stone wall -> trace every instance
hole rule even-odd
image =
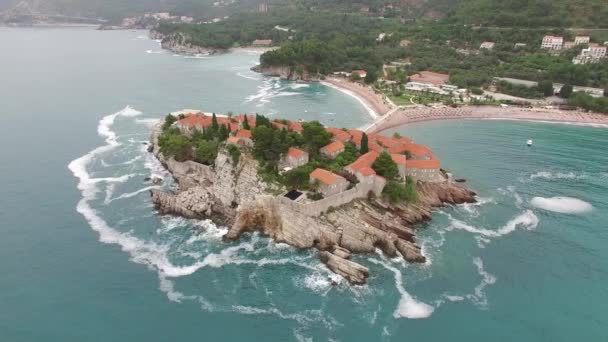
[[[359,183],[353,188],[325,198],[314,202],[305,204],[294,202],[282,196],[277,197],[281,204],[286,205],[295,210],[310,216],[317,216],[326,211],[331,207],[338,207],[342,205],[347,204],[357,199],[367,198],[370,191],[372,191],[377,197],[381,194],[386,182],[382,177],[374,177],[371,181]]]

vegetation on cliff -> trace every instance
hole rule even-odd
[[[225,126],[218,124],[215,114],[213,114],[212,125],[204,131],[194,130],[191,135],[187,135],[174,125],[178,118],[168,113],[162,125],[162,131],[158,138],[158,143],[161,153],[167,157],[172,157],[177,161],[182,161],[191,160],[208,165],[212,165],[216,158],[220,144],[226,140],[229,134],[229,129]],[[239,159],[235,152],[230,152],[234,159]]]

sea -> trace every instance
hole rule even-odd
[[[414,124],[396,131],[431,147],[447,169],[477,193],[478,203],[436,209],[430,222],[417,226],[419,241],[429,262],[416,266],[378,252],[354,258],[371,269],[368,285],[353,287],[322,265],[315,250],[298,250],[254,233],[228,244],[221,239],[227,228],[207,220],[194,220],[158,215],[150,201],[149,189],[175,189],[170,176],[146,150],[150,127],[171,111],[190,108],[219,113],[258,113],[279,118],[317,120],[329,126],[360,127],[371,122],[371,116],[355,98],[319,84],[294,83],[264,77],[249,70],[259,60],[259,52],[244,50],[222,55],[185,57],[165,51],[143,31],[101,31],[73,28],[0,28],[0,177],[3,191],[0,196],[0,341],[467,341],[608,341],[608,130],[604,127],[512,121],[449,121]],[[165,178],[160,186],[144,181],[150,175]]]

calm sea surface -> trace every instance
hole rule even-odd
[[[403,341],[410,340],[433,341],[608,341],[608,129],[567,125],[493,121],[420,123],[398,131],[432,147],[446,167],[479,193],[479,204],[437,209],[432,222],[420,227],[419,238],[430,261],[427,265],[411,265],[376,254],[360,256],[356,259],[372,269],[368,286],[330,285],[329,274],[314,251],[298,251],[255,234],[229,244],[220,241],[225,228],[208,222],[158,216],[151,207],[145,176],[165,174],[159,164],[144,151],[150,125],[170,111],[189,107],[218,112],[256,112],[293,119],[319,120],[328,125],[360,127],[371,119],[355,99],[319,84],[299,84],[264,78],[248,70],[260,55],[247,51],[205,58],[188,58],[161,51],[158,43],[147,39],[144,31],[101,32],[90,29],[0,29],[0,177],[3,191],[0,197],[0,341]],[[530,136],[536,143],[530,149],[523,144]]]

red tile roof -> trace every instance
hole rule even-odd
[[[380,153],[384,151],[384,148],[382,147],[376,143],[372,141],[368,143],[368,148],[370,151],[374,151],[378,153]]]
[[[362,155],[354,162],[350,164],[345,167],[348,171],[355,173],[357,172],[362,173],[365,177],[365,173],[369,173],[369,169],[373,171],[371,167],[380,154],[374,151],[370,151]]]
[[[232,144],[238,144],[240,140],[238,137],[230,136],[232,137],[228,137],[227,142],[227,143]]]
[[[365,177],[373,175],[377,174],[376,173],[371,167],[362,167],[355,171],[356,172],[360,173],[361,175]]]
[[[317,168],[310,174],[310,178],[312,179],[316,179],[323,183],[327,185],[329,185],[333,184],[341,179],[345,179],[344,178],[329,171],[324,169],[318,168]]]
[[[252,134],[250,130],[242,129],[238,131],[235,136],[239,138],[252,138]]]
[[[330,127],[329,127],[325,130],[330,133],[331,133],[334,138],[340,141],[345,142],[349,141],[351,137],[349,133],[341,129]]]
[[[288,126],[284,124],[277,122],[273,121],[272,124],[275,128],[280,130],[284,129],[287,130],[288,128]]]
[[[375,139],[377,143],[381,144],[380,145],[388,148],[396,146],[403,144],[402,143],[396,139],[387,137],[386,136],[378,135]]]
[[[293,158],[299,158],[306,154],[306,152],[297,148],[291,147],[290,147],[287,152],[288,155]]]
[[[289,123],[288,128],[290,131],[301,132],[303,131],[303,126],[298,122],[290,122],[290,125]]]
[[[401,154],[391,154],[391,157],[394,162],[399,165],[406,165],[406,156]]]
[[[363,133],[361,130],[351,129],[350,128],[347,132],[351,135],[351,141],[356,145],[360,145]]]
[[[321,151],[322,152],[326,154],[333,154],[339,151],[344,150],[345,146],[344,145],[341,141],[335,141],[325,146],[320,149]]]
[[[439,169],[440,167],[440,161],[436,159],[433,159],[429,160],[408,160],[407,163],[406,167],[409,168],[430,169]]]
[[[189,114],[185,118],[178,120],[178,124],[185,126],[206,128],[212,126],[212,116],[204,114]],[[238,123],[227,117],[216,117],[219,125],[223,125],[228,126],[231,132],[238,129]]]

